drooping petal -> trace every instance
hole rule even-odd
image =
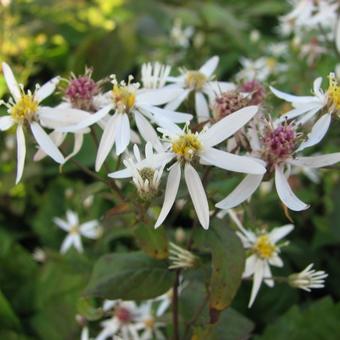
[[[316,156],[302,157],[298,157],[295,159],[288,162],[291,164],[297,166],[299,166],[311,168],[317,168],[326,167],[337,163],[340,162],[340,153],[333,153],[329,154]]]
[[[199,122],[201,122],[205,121],[209,119],[209,110],[207,101],[202,92],[200,92],[196,91],[195,96],[195,109],[198,119]]]
[[[309,205],[308,205],[303,202],[295,195],[290,187],[281,167],[276,165],[275,170],[275,184],[278,195],[283,203],[290,209],[294,211],[301,211],[309,208]]]
[[[170,110],[176,110],[183,102],[188,96],[191,90],[189,89],[182,89],[182,91],[180,95],[176,98],[169,102],[165,107],[165,109]]]
[[[2,116],[4,117],[0,117],[0,131],[5,131],[12,127],[15,123],[11,116]]]
[[[307,140],[300,144],[299,148],[295,151],[297,152],[301,151],[306,148],[309,147],[313,146],[317,144],[323,139],[327,132],[331,122],[331,115],[332,114],[328,113],[318,119],[318,120],[314,125],[311,131],[307,136]]]
[[[219,57],[217,56],[213,56],[207,61],[203,64],[199,70],[199,72],[203,73],[205,76],[209,77],[213,74],[217,67],[219,62]]]
[[[154,106],[162,105],[168,103],[177,98],[182,94],[182,89],[166,87],[160,89],[148,90],[138,93],[136,99],[136,106],[143,105],[143,104],[150,105],[156,105]]]
[[[275,228],[268,234],[270,235],[268,235],[272,243],[276,243],[287,235],[294,229],[294,225],[292,224],[288,224],[283,226]]]
[[[19,182],[22,176],[24,167],[25,160],[26,150],[25,138],[22,125],[18,124],[16,132],[17,144],[17,167],[16,184]]]
[[[191,120],[193,117],[191,114],[173,111],[171,110],[160,108],[154,106],[148,105],[143,105],[142,109],[151,113],[157,117],[164,118],[168,119],[174,123],[185,123]]]
[[[217,145],[232,135],[241,128],[256,114],[258,110],[258,106],[249,106],[244,108],[243,108],[222,119],[213,125],[206,131],[200,132],[200,138],[204,146],[208,147]]]
[[[315,97],[311,96],[298,96],[286,93],[279,90],[271,86],[270,87],[271,92],[275,95],[275,96],[288,102],[297,103],[308,103],[315,100]]]
[[[39,103],[52,94],[55,90],[60,80],[60,77],[58,76],[53,78],[38,89],[35,93],[35,98]]]
[[[256,190],[262,181],[263,175],[247,175],[237,187],[225,198],[219,202],[215,205],[217,208],[224,209],[230,209],[240,204],[249,198]]]
[[[76,155],[80,151],[83,144],[84,137],[83,133],[75,133],[74,136],[74,144],[73,151],[65,158],[65,162],[67,161]]]
[[[265,173],[266,171],[265,167],[261,163],[261,161],[259,161],[254,158],[232,154],[224,151],[213,148],[207,148],[200,154],[200,158],[207,163],[226,170],[244,173],[250,174],[261,175]]]
[[[59,131],[54,131],[50,133],[49,136],[53,143],[58,147],[62,144],[65,139],[66,135],[66,133],[58,132]],[[43,159],[43,158],[47,156],[45,152],[40,148],[39,148],[37,152],[35,154],[33,158],[34,161],[39,161]],[[65,160],[66,162],[66,159]]]
[[[264,263],[262,260],[258,259],[256,262],[254,272],[253,284],[251,294],[250,300],[248,306],[249,309],[253,304],[257,295],[264,277]]]
[[[122,114],[121,120],[119,128],[116,129],[116,154],[119,155],[123,152],[124,152],[130,142],[130,125],[129,121],[128,116],[127,114]]]
[[[179,186],[180,182],[181,174],[181,170],[180,165],[177,161],[172,167],[169,173],[168,177],[165,191],[165,195],[163,205],[159,216],[156,222],[155,227],[156,228],[158,228],[163,222],[167,216],[171,209],[175,201]]]
[[[59,164],[63,164],[65,161],[64,157],[60,151],[50,138],[47,133],[43,130],[39,124],[35,122],[30,123],[31,130],[32,132],[35,138],[35,139],[43,151]]]
[[[21,97],[20,89],[12,71],[8,64],[4,63],[2,63],[2,69],[6,83],[11,94],[15,100],[17,102]]]
[[[99,171],[108,155],[110,152],[114,144],[116,136],[116,130],[120,128],[120,126],[121,114],[116,113],[109,119],[105,127],[102,135],[97,153],[97,155],[95,165],[95,171]]]
[[[185,163],[184,173],[185,179],[188,189],[191,198],[196,212],[199,220],[201,224],[204,229],[209,229],[209,207],[208,202],[204,188],[200,178],[197,172],[189,163]]]

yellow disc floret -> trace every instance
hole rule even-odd
[[[14,120],[21,123],[25,121],[26,120],[30,122],[31,121],[35,119],[36,113],[38,109],[38,103],[35,99],[33,95],[29,94],[23,94],[19,100],[11,107],[10,112],[11,115]]]
[[[124,81],[118,83],[114,76],[112,83],[113,83],[112,95],[113,101],[115,105],[116,111],[123,113],[129,113],[135,105],[136,99],[136,91],[140,85],[137,83],[131,83],[132,77],[129,77],[129,81],[127,85]]]
[[[79,226],[78,225],[74,225],[69,229],[69,233],[73,235],[78,235],[80,232]]]
[[[172,142],[172,151],[180,158],[186,161],[192,161],[195,156],[197,156],[198,152],[202,149],[202,145],[197,135],[198,134],[195,134],[190,131],[188,131],[174,140]]]
[[[204,86],[206,83],[208,79],[207,76],[202,73],[198,71],[187,71],[186,73],[185,84],[187,88],[190,88],[196,90],[201,90]]]
[[[265,234],[258,237],[255,244],[253,248],[253,250],[259,257],[263,259],[267,259],[271,258],[276,251],[277,247],[270,241],[269,236]]]
[[[329,76],[329,87],[327,91],[327,95],[329,100],[329,103],[330,105],[333,110],[340,110],[340,86],[337,81],[334,73],[331,73]]]

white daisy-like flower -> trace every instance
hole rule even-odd
[[[241,240],[245,249],[250,252],[251,255],[247,257],[243,276],[244,278],[253,277],[253,285],[250,300],[248,305],[249,309],[253,304],[261,286],[262,282],[263,282],[270,287],[274,287],[274,282],[271,271],[270,266],[283,267],[283,262],[279,255],[282,245],[278,244],[282,239],[294,229],[294,225],[290,224],[279,227],[273,228],[269,233],[264,230],[259,230],[254,232],[245,228],[240,221],[234,212],[231,209],[228,213],[237,226],[239,230],[237,233]]]
[[[258,112],[258,106],[249,106],[233,113],[217,122],[209,128],[203,130],[199,133],[194,133],[186,126],[183,130],[174,124],[168,124],[160,129],[167,138],[167,147],[166,151],[162,153],[165,157],[160,159],[163,163],[176,159],[176,161],[170,168],[165,191],[164,202],[159,216],[154,227],[159,227],[163,222],[169,213],[175,201],[179,187],[181,176],[181,172],[182,164],[184,167],[184,176],[186,184],[200,223],[204,229],[209,229],[209,207],[207,197],[199,175],[193,165],[196,161],[204,165],[215,166],[226,170],[244,173],[261,175],[265,173],[265,168],[256,160],[250,157],[237,155],[213,148],[217,145],[224,141],[231,136],[241,128]]]
[[[123,160],[123,164],[127,167],[125,169],[114,172],[108,175],[109,177],[117,179],[126,178],[131,178],[141,198],[145,200],[150,200],[157,194],[162,174],[165,166],[165,161],[163,164],[159,162],[159,157],[155,154],[151,143],[147,142],[145,146],[145,158],[142,159],[140,151],[137,145],[134,145],[133,149],[134,153],[134,157],[129,157]],[[163,154],[159,154],[159,156],[164,158]],[[158,147],[162,148],[161,143]]]
[[[195,95],[195,110],[199,121],[201,122],[209,119],[209,102],[213,101],[216,95],[222,92],[234,89],[235,85],[227,82],[213,81],[214,73],[217,67],[220,57],[214,56],[207,61],[199,70],[191,70],[181,69],[181,75],[177,77],[168,77],[168,81],[173,84],[166,86],[166,88],[173,88],[178,89],[182,92],[165,106],[168,110],[176,110],[189,95],[193,91]],[[208,103],[207,97],[210,99]]]
[[[198,259],[194,254],[187,250],[171,242],[169,244],[169,260],[171,264],[170,263],[169,269],[186,269],[194,267],[197,263]]]
[[[69,210],[66,213],[66,220],[56,217],[52,220],[56,225],[68,233],[61,246],[60,250],[63,254],[67,252],[72,246],[76,248],[79,253],[83,252],[83,248],[81,238],[82,236],[86,238],[92,239],[96,239],[102,235],[102,229],[99,225],[98,220],[93,220],[80,224],[78,215],[74,212]]]
[[[189,121],[193,115],[182,113],[155,107],[167,103],[179,94],[179,90],[167,88],[148,90],[139,90],[139,83],[132,83],[133,77],[130,75],[128,83],[122,82],[118,83],[115,77],[112,78],[113,88],[107,97],[110,100],[100,110],[89,118],[73,126],[66,128],[59,129],[59,131],[69,132],[76,132],[98,122],[108,116],[109,118],[105,124],[103,134],[100,141],[95,166],[96,171],[99,171],[102,165],[109,154],[114,144],[116,145],[116,154],[119,155],[125,151],[131,140],[130,125],[129,119],[132,115],[135,120],[138,131],[146,141],[150,141],[153,145],[157,144],[157,135],[153,127],[145,117],[151,120],[168,120],[177,123],[181,123]],[[112,109],[115,113],[111,116],[108,114]]]
[[[170,37],[176,46],[182,47],[183,48],[187,48],[190,44],[190,39],[193,35],[195,30],[194,31],[194,27],[191,26],[183,27],[181,19],[177,18],[176,18],[170,33]]]
[[[41,120],[51,109],[56,115],[60,113],[53,109],[41,106],[40,103],[53,93],[59,81],[59,77],[54,78],[41,87],[37,87],[33,94],[31,91],[24,92],[23,86],[18,84],[9,66],[3,62],[2,68],[7,85],[12,97],[7,103],[1,101],[0,104],[4,104],[8,109],[9,115],[0,117],[0,130],[3,131],[10,129],[13,125],[16,125],[17,148],[17,167],[16,184],[20,181],[23,173],[26,151],[26,147],[24,131],[24,126],[28,124],[36,141],[45,153],[49,155],[52,159],[61,164],[65,161],[64,157],[48,135],[41,126]]]
[[[303,124],[312,119],[323,109],[325,109],[327,113],[325,113],[323,122],[322,131],[326,132],[331,121],[331,113],[339,113],[340,109],[340,86],[334,73],[330,73],[329,78],[329,86],[326,92],[323,91],[321,87],[322,81],[321,77],[315,79],[313,87],[314,96],[298,96],[286,93],[278,90],[273,87],[270,88],[274,95],[290,103],[295,108],[290,111],[282,115],[279,119],[280,122],[297,118],[298,117],[297,123]]]
[[[117,339],[121,336],[125,340],[136,340],[140,339],[136,325],[140,312],[135,302],[131,301],[123,301],[115,300],[110,302],[110,307],[108,310],[112,309],[113,313],[112,317],[106,320],[101,323],[102,329],[101,331],[95,339],[97,340],[114,339],[117,337]]]
[[[324,287],[324,282],[328,275],[325,271],[317,271],[313,268],[313,264],[309,264],[302,272],[289,275],[288,280],[289,283],[292,287],[302,289],[308,292],[312,291],[311,290],[311,289],[322,288]]]
[[[145,63],[142,65],[141,72],[141,77],[143,88],[144,89],[154,89],[163,88],[166,82],[171,70],[171,66],[167,65],[160,64],[159,62],[152,63],[148,62],[150,63]]]
[[[298,155],[304,149],[318,144],[325,134],[324,129],[326,117],[324,114],[315,124],[308,135],[306,139],[301,141],[301,136],[296,130],[296,126],[292,124],[283,123],[278,123],[273,125],[269,124],[261,133],[261,138],[252,135],[251,144],[254,155],[264,161],[269,173],[274,175],[275,184],[276,190],[281,201],[290,209],[294,211],[300,211],[309,208],[309,205],[303,202],[295,195],[290,186],[288,180],[289,176],[296,171],[295,166],[305,172],[309,169],[316,169],[332,165],[340,161],[340,153],[335,153],[305,157]],[[264,175],[248,175],[226,198],[216,204],[216,207],[223,209],[230,209],[238,205],[248,199],[256,190],[262,181]]]

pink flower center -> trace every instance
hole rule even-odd
[[[262,104],[265,98],[265,91],[264,87],[259,81],[255,80],[251,80],[246,82],[241,85],[240,90],[242,92],[248,93],[250,94],[250,98],[249,105],[257,105]]]
[[[115,315],[121,323],[128,323],[132,320],[132,316],[130,311],[126,308],[122,307],[118,307],[115,311]]]

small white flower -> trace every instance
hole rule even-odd
[[[169,254],[170,252],[169,259],[171,263],[171,264],[168,269],[180,269],[178,268],[186,269],[194,267],[197,263],[198,259],[194,254],[187,250],[171,242],[169,244]]]
[[[231,83],[215,81],[213,79],[213,75],[217,67],[220,57],[214,56],[204,63],[199,70],[191,70],[181,69],[181,75],[177,77],[168,77],[168,82],[174,83],[165,87],[166,88],[171,88],[180,90],[180,94],[167,104],[165,108],[172,110],[176,110],[189,95],[191,92],[195,92],[195,110],[199,121],[201,122],[209,119],[209,107],[207,98],[208,96],[210,103],[214,99],[216,95],[222,92],[234,89],[235,85]]]
[[[313,289],[318,288],[323,288],[325,279],[328,275],[328,274],[323,271],[317,271],[313,269],[313,264],[309,264],[303,271],[299,273],[292,274],[288,277],[288,281],[289,283],[292,287],[302,289],[309,292]]]
[[[157,62],[153,63],[146,63],[142,65],[141,71],[141,75],[143,87],[143,89],[154,89],[163,88],[166,82],[171,70],[171,66],[167,65],[163,65]]]
[[[81,238],[82,236],[91,239],[96,239],[101,236],[102,230],[97,220],[92,220],[81,224],[80,225],[78,215],[74,212],[70,210],[66,212],[66,220],[56,217],[52,220],[56,225],[68,233],[66,237],[61,246],[61,253],[66,253],[73,245],[79,253],[83,252],[83,248]]]
[[[170,33],[170,37],[176,46],[186,48],[189,46],[190,42],[190,38],[193,36],[194,32],[194,27],[190,26],[183,28],[181,19],[177,18],[176,18]]]
[[[273,228],[269,233],[263,230],[259,230],[255,232],[245,229],[233,211],[229,209],[229,214],[239,229],[237,233],[241,240],[245,249],[249,251],[251,255],[247,257],[246,261],[245,270],[243,274],[244,278],[253,277],[253,285],[250,300],[248,306],[250,308],[254,302],[263,281],[267,285],[270,287],[274,287],[274,281],[271,273],[270,266],[282,267],[283,265],[282,259],[279,256],[281,245],[277,243],[294,229],[294,225],[290,224],[279,227]]]

